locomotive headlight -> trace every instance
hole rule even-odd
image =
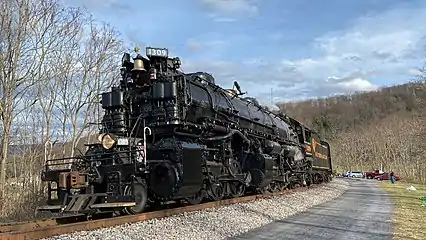
[[[115,138],[111,135],[109,134],[105,134],[102,138],[102,139],[101,143],[104,148],[106,149],[110,149],[114,146],[116,142]]]

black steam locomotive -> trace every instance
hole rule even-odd
[[[108,92],[103,93],[101,103],[105,113],[101,124],[102,128],[96,142],[87,145],[87,151],[81,156],[48,160],[41,179],[48,182],[48,204],[38,209],[53,212],[93,213],[101,211],[123,211],[130,214],[143,212],[147,206],[182,201],[192,204],[197,204],[204,200],[217,200],[242,196],[249,193],[284,190],[298,185],[308,185],[330,181],[331,174],[330,146],[313,131],[294,119],[282,114],[273,113],[260,105],[254,98],[244,97],[238,83],[234,82],[234,89],[224,89],[215,84],[215,78],[206,72],[184,73],[178,70],[181,64],[179,57],[169,58],[167,49],[146,48],[147,59],[139,54],[132,61],[129,53],[123,55],[121,72],[122,80]],[[68,168],[60,167],[70,164]]]

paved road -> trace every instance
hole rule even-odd
[[[308,239],[340,239],[366,239],[370,240],[383,239],[391,239],[392,225],[389,220],[393,209],[392,203],[386,193],[378,187],[374,181],[348,179],[351,186],[341,197],[327,203],[312,208],[305,212],[285,219],[281,221],[277,221],[251,231],[232,239],[249,239],[264,240],[293,239],[297,240]]]

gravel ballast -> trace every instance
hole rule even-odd
[[[53,237],[48,239],[98,239],[107,240],[112,239],[117,240],[121,239],[126,240],[146,239],[155,240],[177,239],[181,240],[222,239],[238,235],[276,220],[280,220],[295,214],[306,210],[311,207],[331,200],[341,195],[350,185],[346,182],[335,178],[333,181],[320,187],[316,187],[287,195],[279,196],[267,199],[262,199],[252,202],[236,204],[177,215],[161,219],[155,219],[146,221],[90,231],[79,232]]]

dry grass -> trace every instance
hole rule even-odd
[[[395,206],[395,213],[393,217],[393,221],[395,224],[394,235],[394,239],[417,239],[422,240],[426,239],[426,207],[422,207],[422,204],[426,204],[426,201],[419,200],[421,196],[426,196],[426,185],[415,184],[404,182],[397,182],[393,185],[388,181],[381,183],[380,186],[391,195]],[[406,188],[412,185],[418,190],[409,192]]]
[[[48,215],[43,213],[41,214],[36,214],[36,208],[41,205],[45,204],[45,199],[46,193],[36,184],[27,183],[20,186],[6,186],[6,190],[8,194],[4,197],[6,198],[0,200],[0,223],[6,222],[10,222],[31,220],[37,218],[41,218]]]

